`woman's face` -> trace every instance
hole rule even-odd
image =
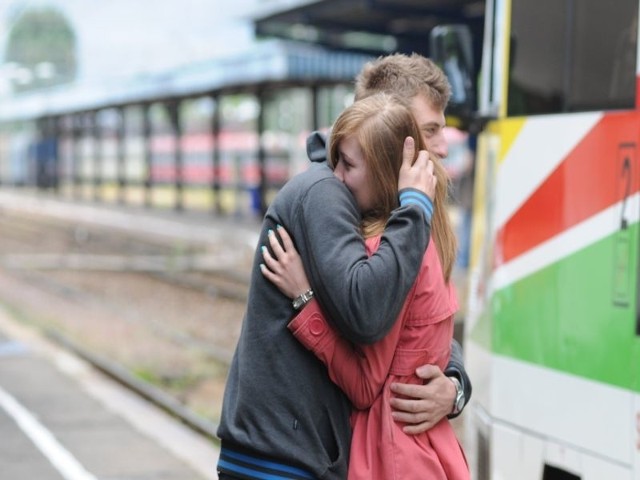
[[[353,195],[361,212],[367,211],[373,208],[374,204],[374,195],[372,183],[369,178],[368,168],[359,143],[354,135],[348,135],[341,140],[338,146],[338,158],[334,170],[334,174],[339,180],[343,182]]]

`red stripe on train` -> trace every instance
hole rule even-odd
[[[621,200],[625,192],[621,186],[621,152],[631,148],[635,151],[640,129],[639,115],[633,111],[605,115],[542,184],[497,233],[495,263],[496,267],[507,262],[585,220]],[[638,191],[638,172],[634,157],[633,164],[631,194]]]

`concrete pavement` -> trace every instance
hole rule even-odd
[[[215,467],[219,453],[217,447],[174,419],[102,375],[87,364],[47,342],[35,332],[17,322],[6,310],[0,309],[0,479],[9,480],[207,480],[216,478]]]

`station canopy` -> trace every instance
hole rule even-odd
[[[324,0],[320,1],[299,1],[291,8],[272,13],[261,18],[257,18],[254,23],[257,35],[292,39],[314,43],[336,49],[367,52],[378,55],[394,52],[410,53],[415,52],[428,56],[428,34],[434,26],[445,24],[466,24],[477,33],[483,30],[485,0]]]
[[[184,66],[160,73],[144,74],[121,80],[114,84],[70,84],[51,89],[20,94],[0,101],[0,121],[26,120],[46,116],[51,116],[174,99],[239,92],[255,92],[260,89],[293,86],[329,85],[352,82],[364,63],[374,57],[360,52],[337,52],[315,45],[273,38],[258,42],[245,53],[225,58],[218,58]]]

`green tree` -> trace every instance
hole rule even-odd
[[[77,72],[76,37],[70,24],[63,13],[52,7],[40,7],[24,10],[16,20],[10,31],[7,44],[5,58],[5,62],[15,64],[16,70],[22,73],[12,78],[12,85],[15,92],[20,92],[48,87],[72,81],[75,77]]]

